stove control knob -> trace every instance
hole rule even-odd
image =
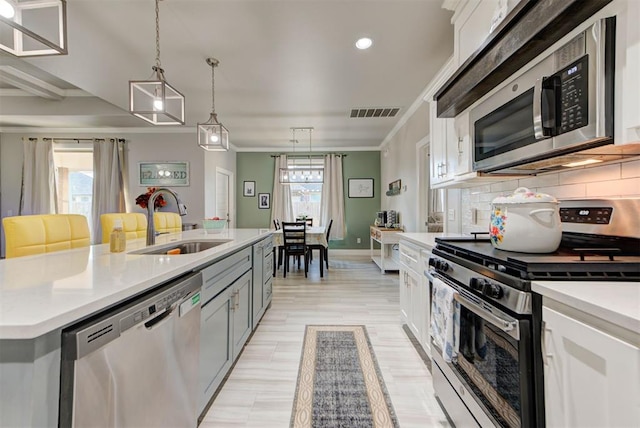
[[[484,284],[483,294],[489,297],[496,299],[500,299],[503,297],[504,293],[502,289],[499,285],[493,284],[487,281],[485,285]]]
[[[500,265],[497,265],[497,270],[500,272],[506,272],[507,270],[506,266],[502,265],[498,264]]]
[[[485,279],[479,278],[471,278],[470,282],[470,286],[473,290],[481,292],[483,291],[484,287],[487,282]]]
[[[450,267],[448,263],[444,261],[440,261],[439,269],[443,272],[446,272],[450,270]]]

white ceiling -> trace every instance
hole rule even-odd
[[[314,127],[313,149],[341,150],[379,147],[403,115],[420,96],[430,80],[453,52],[453,31],[450,22],[451,12],[441,8],[441,0],[162,0],[160,4],[161,59],[167,81],[186,96],[186,125],[170,131],[195,133],[195,125],[208,119],[211,108],[211,69],[205,62],[206,57],[215,57],[221,62],[215,73],[216,112],[220,121],[229,129],[231,144],[239,150],[291,150],[291,127]],[[23,59],[0,55],[0,65],[15,67],[62,89],[63,100],[26,97],[4,78],[0,67],[0,131],[9,132],[45,127],[50,129],[134,132],[168,132],[167,127],[154,127],[127,113],[128,81],[148,79],[155,61],[155,4],[153,0],[68,0],[68,55]],[[351,108],[388,106],[402,108],[395,118],[349,118]],[[375,43],[369,50],[359,51],[354,46],[356,39],[364,35],[371,37]],[[308,139],[296,138],[306,147]]]

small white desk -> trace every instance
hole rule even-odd
[[[392,258],[391,253],[393,244],[399,244],[400,237],[399,233],[403,232],[403,229],[391,229],[374,226],[370,226],[370,252],[371,258],[380,268],[383,275],[387,270],[392,271],[398,271],[400,267],[398,262]],[[380,244],[379,256],[374,250],[374,240]]]

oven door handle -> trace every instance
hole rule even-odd
[[[519,332],[517,328],[517,321],[511,321],[505,320],[478,306],[473,302],[458,293],[454,293],[454,300],[455,300],[467,309],[494,325],[501,330],[513,337],[519,340]]]

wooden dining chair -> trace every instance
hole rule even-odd
[[[333,219],[331,219],[328,226],[326,230],[326,236],[327,246],[319,244],[309,245],[311,254],[313,250],[317,250],[323,254],[320,260],[324,259],[324,262],[327,270],[329,268],[328,261],[328,249],[329,237],[331,229],[333,223]]]
[[[286,279],[286,275],[289,270],[290,260],[292,256],[296,258],[298,267],[300,269],[300,258],[303,258],[305,277],[307,277],[309,260],[309,248],[306,243],[306,222],[282,222],[282,228],[284,248],[284,271],[283,275]]]
[[[279,230],[280,229],[280,225],[278,219],[274,219],[273,222],[275,229],[275,230]]]
[[[313,225],[313,218],[297,218],[296,221],[299,222],[305,222],[308,227],[312,227]]]

